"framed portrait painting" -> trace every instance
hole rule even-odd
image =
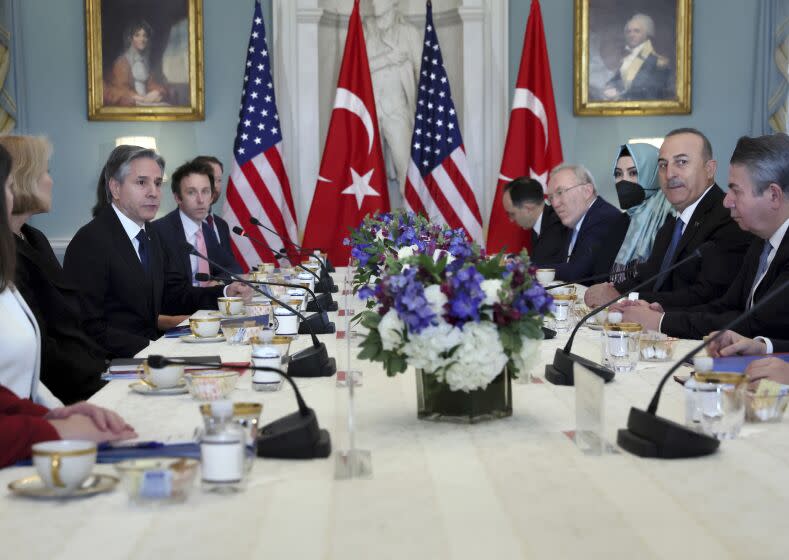
[[[134,120],[155,121],[204,119],[204,101],[202,0],[85,0],[88,92],[88,119],[93,120]]]
[[[577,115],[650,115],[691,113],[692,0],[575,0],[574,91],[574,110]]]

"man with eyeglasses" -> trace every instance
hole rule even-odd
[[[531,239],[532,248],[529,254],[532,263],[536,265],[557,263],[560,258],[567,230],[561,222],[552,207],[545,204],[544,199],[543,187],[537,180],[527,177],[518,177],[503,187],[502,205],[510,221],[525,230],[531,230],[532,234]]]
[[[563,225],[568,228],[559,261],[555,268],[557,278],[564,281],[578,281],[585,278],[608,272],[611,268],[628,228],[629,217],[597,195],[594,179],[586,168],[580,165],[563,164],[552,170],[547,187],[548,199]]]
[[[660,304],[663,309],[680,309],[710,302],[723,295],[729,286],[733,273],[739,268],[753,236],[739,228],[723,204],[724,193],[715,182],[717,162],[713,159],[712,148],[705,135],[693,128],[680,128],[668,132],[660,149],[658,164],[658,177],[663,192],[675,211],[676,216],[669,215],[657,233],[650,257],[636,268],[635,274],[617,284],[605,283],[592,286],[584,296],[586,305],[595,307],[631,290],[636,285],[692,254],[701,245],[712,242],[701,257],[690,261],[658,278],[640,291],[639,297],[647,302]]]

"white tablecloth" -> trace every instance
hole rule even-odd
[[[786,423],[746,426],[739,440],[723,442],[717,454],[702,459],[666,461],[640,459],[623,452],[601,456],[585,456],[563,432],[574,428],[574,389],[542,383],[513,384],[514,413],[511,418],[470,426],[417,421],[414,372],[387,379],[378,364],[354,362],[353,367],[364,370],[363,386],[357,390],[357,446],[371,450],[374,472],[371,480],[334,481],[334,459],[306,461],[257,460],[246,491],[231,496],[203,493],[197,485],[186,504],[157,507],[131,506],[122,490],[77,501],[39,502],[5,494],[0,503],[0,544],[5,558],[206,558],[431,558],[607,558],[784,558],[789,545],[786,529],[789,494],[784,480],[789,454]],[[201,424],[197,403],[188,396],[152,397],[129,392],[128,381],[112,381],[91,400],[117,410],[135,426],[143,439],[179,439]],[[667,364],[640,365],[636,372],[619,376],[605,387],[606,432],[612,443],[631,406],[645,407]],[[334,450],[347,447],[347,388],[336,388],[334,378],[297,380],[307,402],[316,410],[321,426],[330,430]],[[244,375],[232,396],[233,400],[263,402],[263,425],[297,408],[289,386],[276,393],[252,392],[249,375]],[[140,354],[190,355],[219,354],[227,361],[247,361],[251,349],[223,344],[190,345],[163,338]],[[665,389],[659,414],[682,421],[684,408],[682,387],[671,381]],[[574,350],[593,359],[599,359],[598,333],[582,328]],[[347,369],[345,340],[330,334],[322,337],[341,370]],[[533,372],[538,375],[567,335],[542,343],[541,359]],[[0,485],[35,472],[29,467],[0,470]],[[294,345],[294,350],[310,343],[304,335]],[[101,465],[96,470],[113,474],[113,466]],[[692,343],[682,341],[677,356]],[[341,330],[345,319],[332,315]]]

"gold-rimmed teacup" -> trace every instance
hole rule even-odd
[[[228,316],[240,315],[242,313],[244,306],[244,301],[242,297],[228,296],[217,298],[218,309],[223,315]]]
[[[154,389],[166,389],[175,387],[183,382],[184,366],[180,364],[173,364],[165,366],[161,368],[152,368],[146,360],[138,367],[137,372],[141,382]]]
[[[37,443],[32,446],[32,457],[33,463],[46,487],[66,492],[74,490],[90,475],[96,460],[97,448],[95,442],[79,440],[57,440]]]
[[[203,338],[207,338],[216,337],[219,332],[221,322],[219,317],[190,317],[189,323],[192,334],[196,337]]]

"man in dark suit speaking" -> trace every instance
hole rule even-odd
[[[676,217],[668,216],[662,227],[658,230],[652,252],[648,260],[637,267],[635,277],[614,284],[604,283],[592,286],[584,295],[585,303],[591,307],[597,307],[619,295],[627,293],[636,285],[689,256],[702,244],[713,242],[700,258],[690,261],[660,277],[640,290],[640,298],[648,302],[658,302],[664,310],[681,309],[713,301],[724,294],[730,285],[732,272],[739,268],[753,236],[740,228],[723,205],[724,193],[715,183],[716,162],[708,139],[699,131],[691,128],[680,128],[668,133],[660,149],[658,164],[658,175],[662,191],[677,213]]]
[[[183,271],[169,259],[154,228],[148,225],[159,209],[164,161],[155,151],[139,147],[119,146],[112,152],[104,169],[109,204],[100,210],[93,220],[79,230],[68,246],[64,260],[64,273],[81,290],[84,306],[86,332],[115,357],[131,357],[159,336],[158,319],[160,314],[192,314],[195,310],[216,308],[216,298],[224,293],[221,287],[193,288]],[[225,295],[238,295],[248,299],[252,296],[249,288],[235,283],[225,287]]]
[[[527,177],[519,177],[504,186],[502,204],[509,220],[524,229],[532,231],[531,241],[532,247],[530,252],[531,262],[536,265],[558,262],[566,241],[567,229],[562,224],[552,207],[545,204],[542,185],[534,179]]]
[[[565,281],[577,281],[584,278],[609,272],[612,266],[629,225],[629,217],[597,195],[595,184],[590,172],[582,165],[561,165],[551,172],[547,188],[548,198],[561,222],[569,230],[559,259],[560,263],[554,267],[558,279]]]
[[[724,205],[741,228],[754,234],[756,238],[751,244],[739,269],[729,271],[728,277],[733,278],[726,293],[716,301],[682,310],[664,312],[654,304],[647,306],[641,303],[624,307],[624,320],[641,323],[645,329],[658,330],[672,336],[698,339],[722,327],[757,303],[773,290],[789,282],[789,155],[789,136],[781,133],[754,138],[741,137],[730,160],[729,177],[729,190],[724,199]],[[784,338],[789,330],[789,297],[776,297],[770,304],[750,315],[738,328],[738,332],[748,337],[757,336]]]

